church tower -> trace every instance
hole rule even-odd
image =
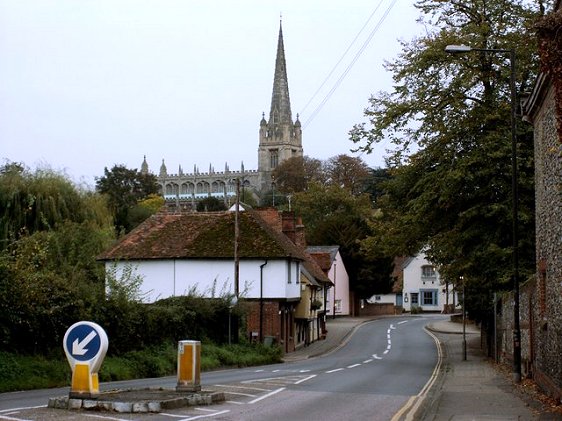
[[[272,181],[271,176],[274,169],[282,162],[291,157],[303,156],[301,124],[297,115],[296,120],[293,124],[290,101],[282,30],[280,23],[271,105],[268,122],[265,118],[265,114],[262,114],[259,133],[258,165],[259,181],[262,190],[270,190]]]

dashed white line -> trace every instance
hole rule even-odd
[[[381,357],[380,357],[376,354],[374,354],[372,355],[374,359],[380,360],[383,358]]]
[[[387,349],[382,353],[384,354],[388,354],[389,350]]]
[[[346,367],[349,369],[354,368],[361,365],[362,364],[354,364]]]
[[[401,324],[407,323],[409,321],[406,320],[398,322],[399,326]]]
[[[332,373],[344,370],[344,368],[337,368],[339,369],[329,370],[331,371],[326,371],[327,374]]]
[[[365,364],[369,363],[373,361],[373,359],[368,359],[364,361],[363,360],[363,364]]]

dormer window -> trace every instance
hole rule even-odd
[[[432,281],[436,279],[436,271],[435,266],[431,265],[423,265],[421,269],[421,276],[423,281]]]

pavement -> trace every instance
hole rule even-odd
[[[430,315],[426,328],[438,341],[442,357],[441,363],[437,372],[424,390],[417,397],[412,397],[405,408],[396,415],[392,420],[433,421],[506,421],[510,420],[527,421],[562,421],[562,407],[549,404],[547,399],[527,380],[521,384],[515,384],[512,380],[510,371],[486,357],[480,347],[480,329],[472,324],[466,324],[464,337],[462,323],[454,322],[447,319],[433,320]],[[320,340],[289,354],[283,359],[287,362],[303,360],[330,353],[345,343],[360,325],[374,319],[370,318],[341,317],[327,320],[327,336],[325,340]],[[463,338],[466,338],[466,360],[464,359]]]

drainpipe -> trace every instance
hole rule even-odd
[[[260,302],[259,307],[260,305],[259,318],[259,342],[263,344],[263,268],[268,264],[268,260],[266,259],[264,263],[260,265]]]

